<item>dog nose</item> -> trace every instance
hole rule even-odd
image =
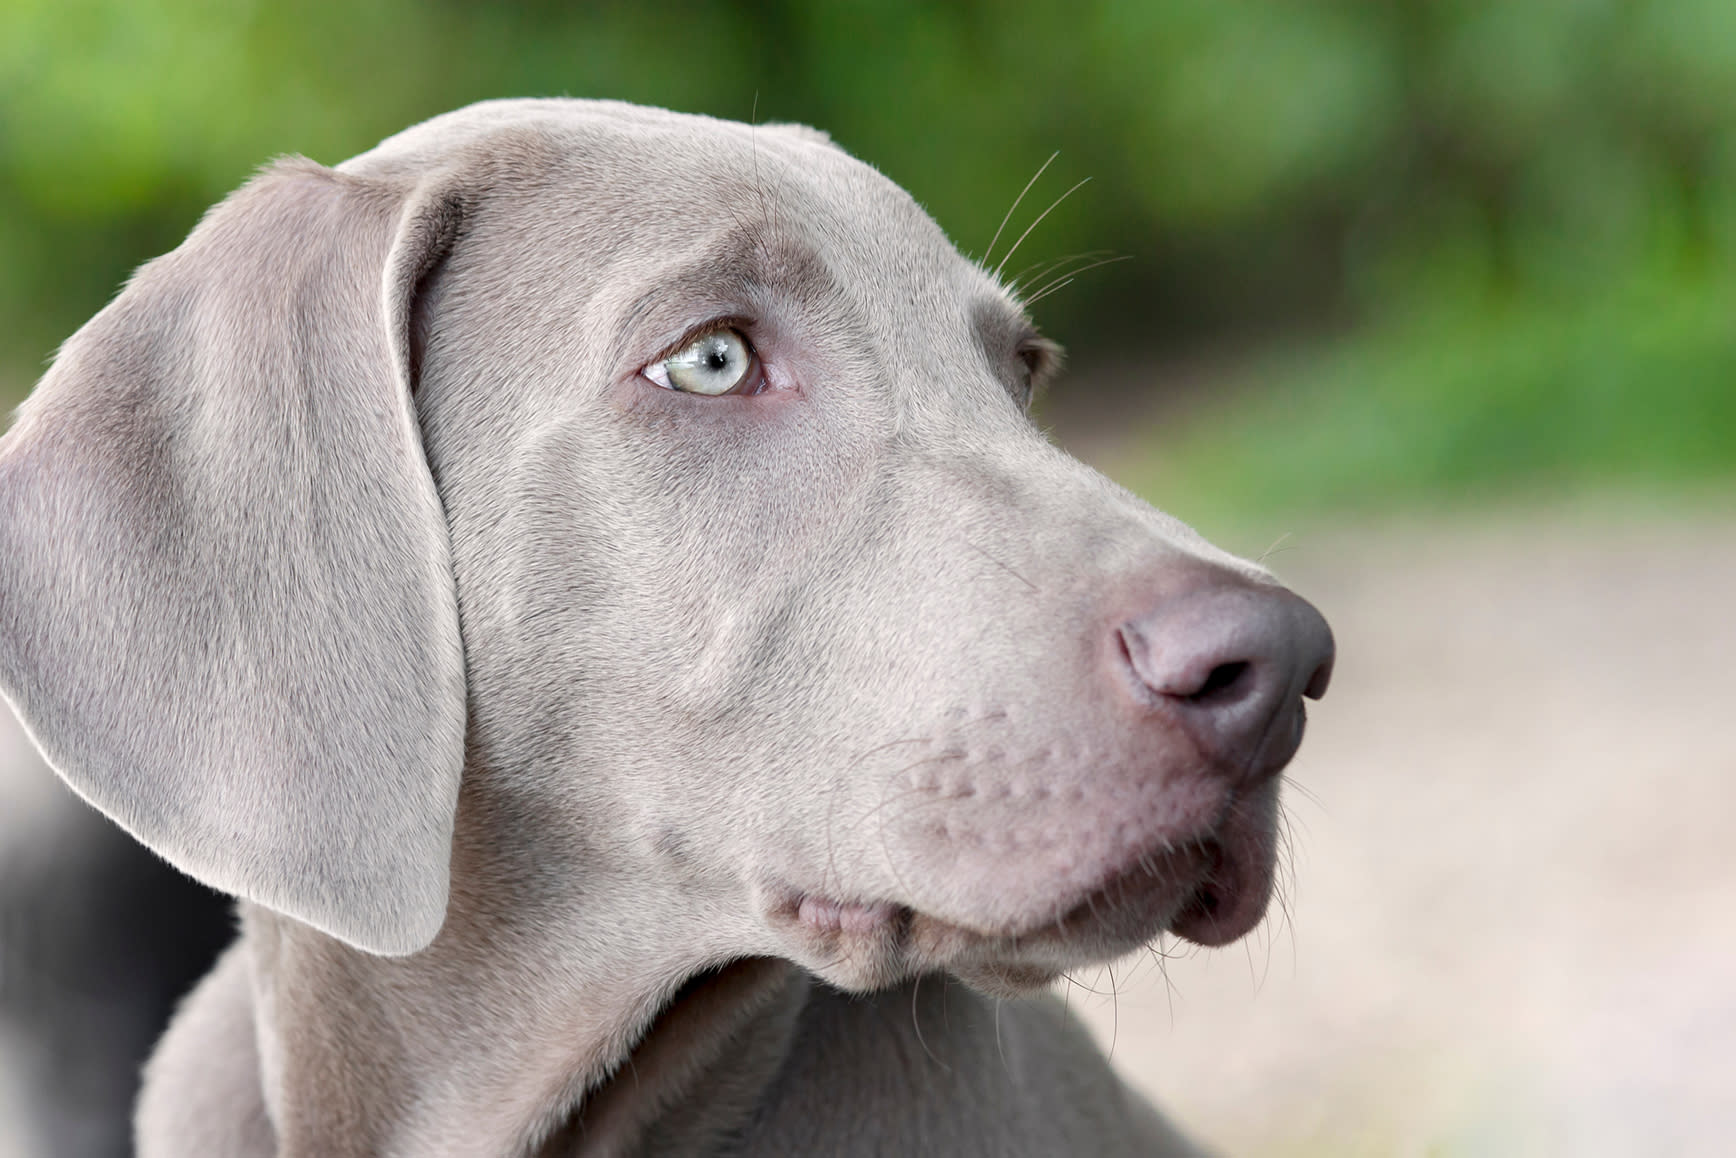
[[[1148,612],[1125,621],[1117,629],[1121,660],[1134,676],[1135,697],[1181,726],[1211,763],[1239,777],[1256,778],[1278,772],[1297,749],[1305,718],[1301,698],[1321,698],[1330,680],[1335,651],[1331,628],[1311,604],[1287,590],[1226,579],[1160,601]]]

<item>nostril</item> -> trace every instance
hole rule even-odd
[[[1121,625],[1115,636],[1121,661],[1149,690],[1164,698],[1193,705],[1214,706],[1238,699],[1255,684],[1252,660],[1232,660],[1213,663],[1190,648],[1173,646],[1166,654],[1154,648],[1135,623]]]
[[[1136,657],[1136,650],[1143,646],[1143,640],[1138,636],[1137,628],[1129,623],[1120,627],[1115,633],[1121,660],[1125,666],[1143,679],[1139,661]]]
[[[1220,693],[1228,693],[1244,682],[1243,678],[1252,665],[1245,661],[1234,661],[1219,664],[1211,669],[1202,685],[1193,693],[1183,698],[1193,702],[1200,703],[1216,698],[1222,698]]]
[[[1210,765],[1250,776],[1275,773],[1288,761],[1301,737],[1303,695],[1319,698],[1330,679],[1334,652],[1330,628],[1310,604],[1282,589],[1226,581],[1159,601],[1148,613],[1119,622],[1109,643],[1120,685],[1133,691],[1131,706],[1187,736]]]

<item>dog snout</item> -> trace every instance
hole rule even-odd
[[[1257,779],[1277,773],[1299,745],[1304,720],[1303,697],[1318,699],[1327,690],[1334,659],[1334,640],[1325,619],[1309,602],[1280,587],[1254,585],[1230,577],[1201,583],[1182,594],[1165,596],[1113,628],[1114,651],[1137,710],[1155,713],[1179,726],[1213,767],[1238,779]]]

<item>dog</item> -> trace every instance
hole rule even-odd
[[[1059,357],[995,274],[962,257],[908,194],[810,128],[742,125],[601,101],[487,101],[425,122],[334,168],[284,159],[229,197],[65,344],[0,446],[0,685],[52,766],[81,795],[182,871],[241,900],[241,937],[181,1008],[149,1065],[134,1128],[142,1155],[1140,1155],[1193,1153],[1189,1142],[1125,1087],[1053,996],[1030,998],[1069,969],[1129,953],[1164,931],[1210,946],[1233,941],[1260,921],[1272,883],[1278,782],[1334,663],[1330,629],[1308,603],[1051,446],[1026,413]]]

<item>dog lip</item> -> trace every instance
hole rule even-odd
[[[864,943],[874,941],[890,944],[902,942],[915,913],[909,907],[889,900],[849,900],[784,884],[765,888],[761,905],[764,918],[768,923],[793,935],[801,942],[811,944],[835,944],[840,941]]]
[[[1169,924],[1170,931],[1187,940],[1206,947],[1215,947],[1230,943],[1239,938],[1252,925],[1244,920],[1242,910],[1248,907],[1244,895],[1246,890],[1241,869],[1220,845],[1198,884]]]
[[[1066,900],[1046,913],[1019,920],[987,924],[909,909],[912,940],[931,944],[970,943],[977,958],[985,948],[1011,965],[1033,951],[1045,960],[1068,959],[1069,967],[1095,959],[1106,959],[1131,950],[1174,927],[1198,900],[1201,890],[1209,886],[1211,873],[1229,854],[1215,837],[1209,836],[1181,843],[1169,843],[1146,851],[1102,876],[1093,884],[1070,891]]]
[[[1002,969],[1036,966],[1062,968],[1120,955],[1167,931],[1202,946],[1230,944],[1252,928],[1264,913],[1270,877],[1259,862],[1257,845],[1222,813],[1189,840],[1163,839],[1122,858],[1095,877],[1020,915],[988,919],[917,902],[829,893],[779,882],[761,893],[764,917],[800,958],[880,963],[876,976],[889,981],[892,973],[964,965]]]
[[[892,924],[899,918],[901,907],[887,902],[856,903],[840,901],[810,893],[801,895],[796,902],[794,914],[797,923],[819,934],[871,935]]]
[[[1050,924],[1064,937],[1087,935],[1093,931],[1140,943],[1163,931],[1196,895],[1211,867],[1222,855],[1221,847],[1213,836],[1177,844],[1166,843],[1163,847],[1142,853],[1131,862],[1111,872],[1094,887],[1086,889],[1076,903]]]
[[[1169,932],[1203,947],[1220,947],[1234,942],[1252,930],[1264,916],[1270,898],[1273,867],[1269,859],[1264,858],[1245,840],[1239,840],[1232,834],[1214,848],[1211,862],[1203,870],[1197,886],[1168,923]]]
[[[1039,941],[1059,945],[1097,941],[1105,935],[1135,945],[1162,931],[1196,899],[1207,877],[1226,855],[1216,840],[1210,836],[1181,843],[1168,842],[1134,856],[1083,887],[1070,890],[1062,903],[1022,919],[986,921],[889,900],[845,900],[817,892],[788,887],[775,889],[767,915],[805,938],[905,939],[915,930],[983,944]]]

